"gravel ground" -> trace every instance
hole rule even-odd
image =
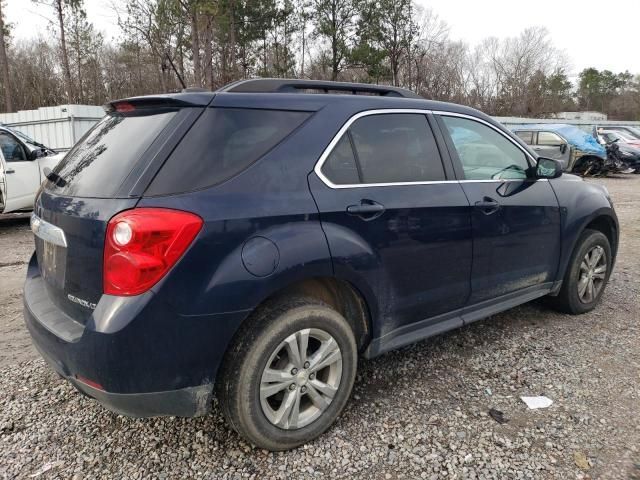
[[[55,376],[26,344],[26,332],[14,317],[19,315],[21,276],[28,256],[26,222],[0,220],[0,321],[2,325],[0,381],[0,478],[211,478],[368,478],[377,479],[416,478],[559,478],[594,478],[640,479],[640,256],[640,175],[592,181],[605,183],[614,197],[623,232],[617,266],[601,305],[594,312],[577,317],[553,313],[538,301],[370,361],[361,361],[353,398],[337,424],[319,439],[292,452],[275,454],[251,448],[226,427],[218,410],[200,419],[130,419],[108,412]],[[520,395],[546,395],[555,402],[547,409],[530,411],[520,399]],[[488,414],[490,409],[500,410],[508,421],[502,425]]]
[[[29,226],[29,214],[9,214],[0,216],[0,368],[5,365],[29,359],[36,358],[36,351],[32,346],[22,321],[22,289],[25,276],[27,263],[34,248],[33,238]]]

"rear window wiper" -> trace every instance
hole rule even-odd
[[[43,168],[43,172],[46,178],[57,186],[61,188],[65,186],[67,182],[63,178],[53,171],[48,167]]]

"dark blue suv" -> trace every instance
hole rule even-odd
[[[36,201],[32,224],[37,249],[29,264],[24,295],[26,324],[40,353],[60,375],[113,411],[135,416],[206,414],[215,394],[230,425],[256,446],[273,450],[292,448],[314,438],[329,427],[345,406],[355,379],[358,354],[369,358],[543,296],[566,313],[581,313],[593,309],[601,297],[614,264],[618,242],[618,221],[606,189],[562,172],[556,160],[539,158],[518,138],[483,113],[462,106],[425,100],[404,89],[355,84],[285,80],[248,80],[216,91],[133,98],[110,103],[107,115],[49,172]]]

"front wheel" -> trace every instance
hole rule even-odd
[[[596,157],[589,156],[585,156],[580,158],[574,166],[571,173],[582,176],[595,176],[603,174],[607,174],[604,168],[604,163],[603,159]]]
[[[595,308],[603,294],[611,272],[612,262],[611,248],[608,239],[603,233],[593,230],[585,230],[578,241],[577,246],[572,256],[565,275],[561,289],[557,297],[550,297],[551,304],[561,311],[572,314],[579,314],[588,312]]]
[[[249,319],[226,356],[218,386],[218,397],[228,423],[242,436],[256,446],[269,450],[284,450],[293,448],[314,439],[331,426],[346,404],[355,380],[357,361],[357,349],[353,332],[343,316],[325,304],[306,298],[293,298],[267,307]]]

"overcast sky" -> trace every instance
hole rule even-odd
[[[568,71],[573,77],[584,68],[592,66],[617,72],[628,70],[640,75],[640,0],[611,0],[607,2],[600,0],[541,0],[515,2],[511,0],[416,0],[421,5],[431,9],[449,25],[451,38],[474,45],[487,36],[505,37],[518,35],[524,29],[531,26],[546,26],[556,47],[565,51],[571,61]],[[41,31],[45,36],[47,20],[42,17],[53,17],[49,8],[34,4],[29,0],[8,0],[5,11],[6,19],[14,25],[14,35],[18,38],[29,38]],[[84,0],[90,21],[110,39],[119,35],[111,0]]]

